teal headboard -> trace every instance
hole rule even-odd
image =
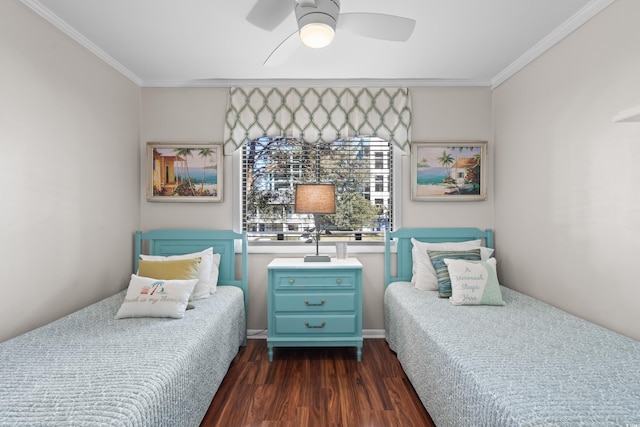
[[[387,231],[385,234],[385,288],[391,283],[397,281],[410,281],[412,277],[412,247],[411,238],[425,242],[458,242],[470,240],[482,239],[485,247],[494,248],[493,233],[491,229],[481,230],[477,228],[402,228],[392,232]],[[396,274],[392,276],[392,253],[396,253]]]
[[[135,234],[134,273],[138,270],[138,264],[139,256],[144,249],[147,254],[164,256],[177,255],[201,251],[209,247],[213,247],[214,253],[219,253],[221,257],[219,271],[218,286],[235,286],[241,288],[244,294],[245,312],[248,313],[248,277],[247,238],[246,233],[239,233],[232,230],[192,230],[170,229],[157,229],[146,232],[138,231]],[[241,278],[236,278],[236,249],[240,249]]]

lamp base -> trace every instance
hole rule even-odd
[[[330,256],[326,255],[306,255],[304,258],[304,262],[330,262],[331,260]]]

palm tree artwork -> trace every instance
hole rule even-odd
[[[176,155],[184,158],[184,163],[187,182],[187,187],[191,194],[189,195],[195,195],[195,190],[194,190],[189,171],[188,161],[188,157],[191,157],[192,155],[193,148],[184,147],[182,148],[176,149]]]
[[[202,196],[205,192],[204,186],[205,182],[205,177],[207,160],[214,157],[215,152],[213,149],[209,148],[198,149],[198,154],[203,160],[205,165],[202,169],[202,177],[200,193]]]
[[[412,165],[412,200],[435,200],[442,197],[474,200],[481,200],[486,199],[486,188],[482,178],[483,172],[483,158],[486,154],[486,141],[468,141],[470,142],[416,143],[412,148],[412,156],[415,156]]]
[[[221,160],[222,150],[222,144],[176,144],[149,142],[147,146],[147,167],[148,171],[147,194],[147,199],[151,201],[165,201],[178,202],[182,201],[215,202],[222,200],[223,187],[222,183],[223,177],[222,170],[223,164]]]
[[[451,167],[455,162],[455,158],[445,150],[443,150],[442,154],[438,159],[439,163],[446,169],[447,174],[447,178],[444,182],[449,182],[453,181],[453,177],[451,175]]]

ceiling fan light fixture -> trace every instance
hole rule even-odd
[[[300,0],[296,0],[295,9],[295,13],[298,26],[300,39],[304,45],[313,48],[323,48],[329,45],[332,41],[334,37],[340,8],[340,4],[339,0],[316,0],[312,1]]]
[[[264,62],[263,66],[275,66],[282,65],[294,52],[301,44],[316,49],[323,48],[332,43],[340,20],[339,30],[370,38],[389,41],[400,42],[407,41],[413,32],[416,24],[415,20],[394,15],[366,12],[358,12],[340,13],[340,0],[293,0],[295,17],[297,24],[297,31],[293,31],[273,49]],[[291,4],[291,0],[252,0],[257,2],[247,18],[248,21],[261,28],[274,28],[282,22],[284,13],[279,13],[274,17],[273,4],[278,3],[282,5]],[[262,19],[263,14],[266,18]]]
[[[335,33],[335,29],[326,23],[318,22],[312,22],[300,28],[299,35],[303,44],[311,48],[323,48],[329,45],[333,40]]]

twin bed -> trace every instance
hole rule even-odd
[[[485,247],[493,247],[493,232],[469,228],[439,229],[422,228],[418,229],[401,229],[387,234],[385,241],[385,291],[384,302],[386,339],[397,356],[425,407],[438,427],[483,426],[640,426],[640,343],[576,317],[535,299],[501,286],[502,305],[453,306],[447,298],[440,298],[438,291],[418,290],[411,281],[414,273],[411,238],[424,242],[459,242],[480,239]]]
[[[231,362],[246,339],[246,313],[248,268],[246,235],[224,230],[153,230],[145,233],[137,232],[135,239],[135,272],[141,252],[158,256],[171,256],[202,251],[211,246],[220,257],[216,290],[208,298],[193,300],[193,309],[185,310],[183,318],[139,317],[114,319],[125,299],[126,290],[37,329],[0,344],[0,426],[199,426]],[[236,280],[236,258],[240,259],[241,278]]]

